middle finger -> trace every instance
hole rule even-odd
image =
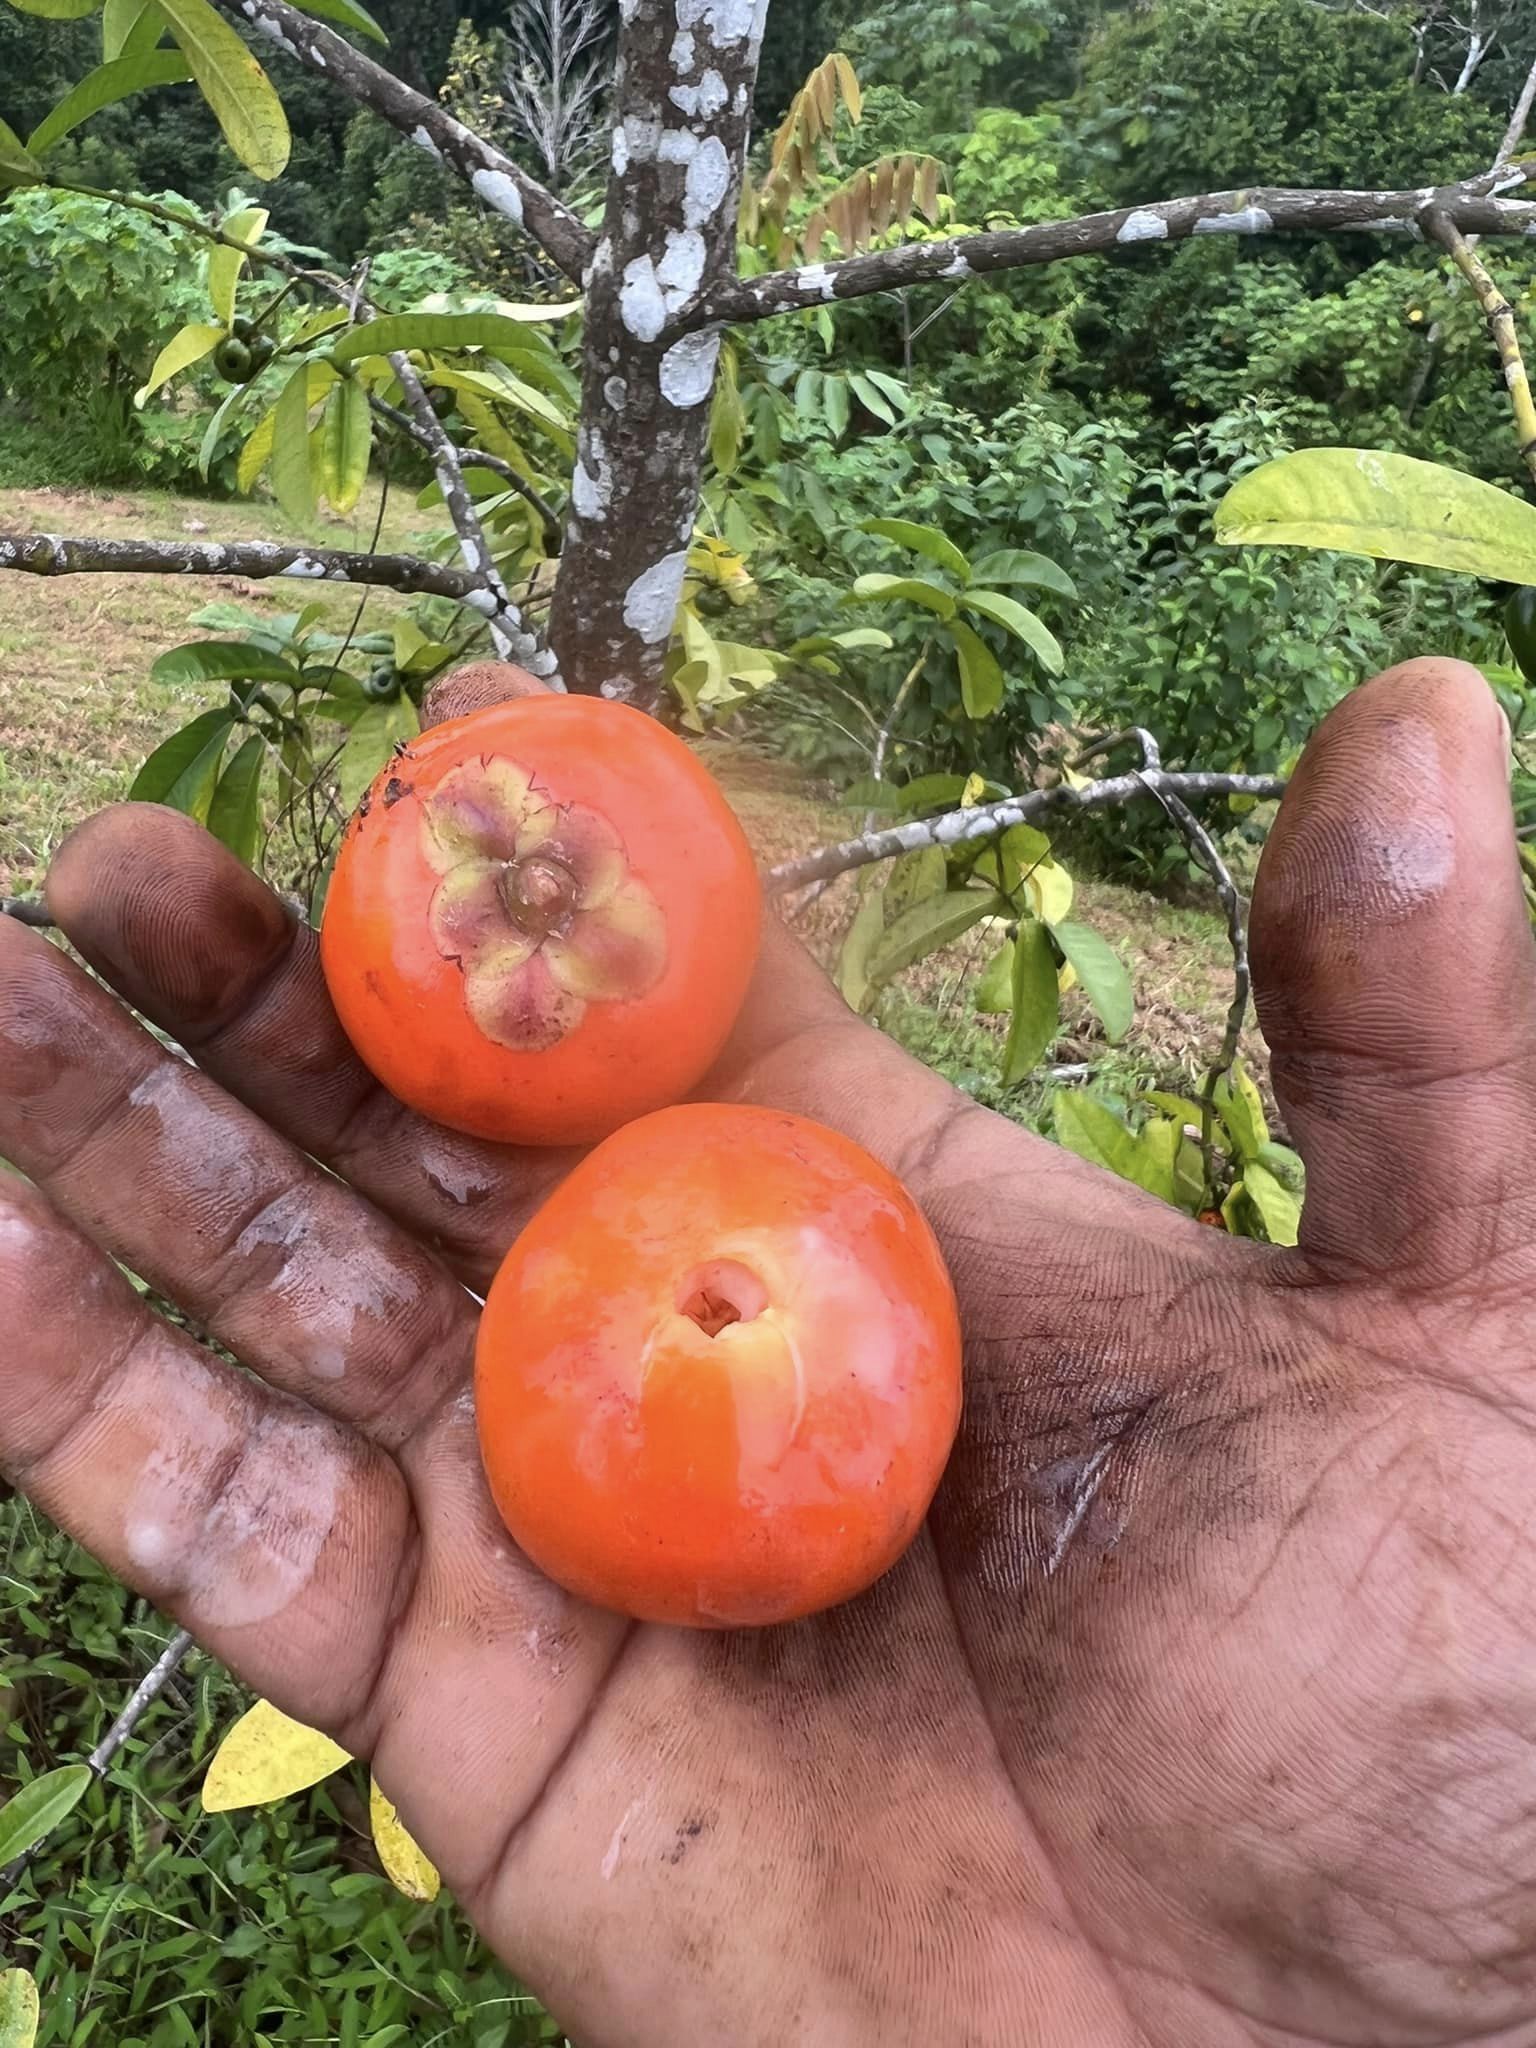
[[[45,939],[0,919],[0,1153],[41,1185],[59,1209],[152,1285],[176,1301],[264,1377],[393,1448],[466,1379],[473,1338],[474,1306],[441,1262],[200,1073],[161,1048],[113,998]]]

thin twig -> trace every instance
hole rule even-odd
[[[911,821],[867,833],[768,869],[764,885],[774,896],[805,887],[810,883],[931,845],[950,846],[994,838],[1016,825],[1053,809],[1085,811],[1110,807],[1165,790],[1181,796],[1247,795],[1262,799],[1278,798],[1286,788],[1284,778],[1207,772],[1158,770],[1132,773],[1079,787],[1064,784],[1011,796],[986,805],[956,810],[932,819]]]
[[[1536,59],[1533,59],[1513,108],[1509,122],[1494,160],[1493,168],[1500,168],[1512,158],[1522,139],[1536,96]]]
[[[1514,416],[1519,453],[1532,480],[1536,482],[1536,410],[1516,328],[1513,309],[1472,245],[1446,213],[1431,213],[1426,224],[1428,236],[1445,248],[1470,286],[1485,317],[1500,358]]]
[[[179,1629],[169,1638],[161,1655],[132,1693],[106,1733],[86,1760],[98,1776],[104,1775],[108,1765],[132,1733],[148,1708],[163,1690],[193,1646],[193,1639],[187,1630]]]
[[[144,539],[120,540],[33,534],[0,536],[0,569],[46,576],[85,573],[137,573],[233,576],[256,580],[279,577],[386,586],[404,592],[443,596],[483,612],[494,602],[482,576],[413,556],[367,553],[294,543],[246,542],[172,542]]]
[[[552,554],[558,553],[561,536],[559,516],[531,482],[508,461],[486,450],[456,446],[456,452],[461,468],[482,467],[504,478],[540,517],[546,544]],[[370,409],[406,433],[426,452],[432,452],[428,439],[412,415],[374,394],[369,394]]]

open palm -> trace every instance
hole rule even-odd
[[[1536,1137],[1536,982],[1512,847],[1499,712],[1472,670],[1426,661],[1365,686],[1327,720],[1287,795],[1254,901],[1254,947],[1277,1087],[1311,1172],[1302,1248],[1286,1254],[1207,1231],[971,1104],[852,1016],[779,935],[715,1093],[788,1106],[848,1130],[907,1178],[945,1243],[967,1328],[967,1416],[929,1527],[902,1565],[860,1602],[791,1628],[717,1636],[638,1627],[569,1600],[521,1559],[494,1516],[478,1469],[468,1386],[477,1289],[562,1164],[428,1127],[378,1091],[347,1049],[325,999],[311,935],[194,825],[150,807],[104,813],[61,851],[49,900],[66,933],[123,997],[195,1053],[201,1072],[167,1056],[126,1010],[41,938],[0,924],[0,1147],[37,1185],[0,1180],[0,1461],[37,1502],[276,1703],[362,1754],[490,1940],[586,2044],[1121,2044],[1536,2043],[1536,1479],[1532,1161]],[[108,1251],[184,1305],[260,1377],[230,1371],[138,1303]]]

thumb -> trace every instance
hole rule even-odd
[[[1404,664],[1359,687],[1327,716],[1303,755],[1261,863],[1253,900],[1252,946],[1260,1022],[1272,1051],[1275,1091],[1310,1170],[1301,1243],[1316,1254],[1375,1271],[1408,1268],[1426,1286],[1461,1276],[1488,1257],[1504,1197],[1527,1174],[1536,1132],[1536,980],[1508,792],[1508,733],[1495,699],[1475,668],[1433,656]]]
[[[517,664],[484,661],[465,665],[438,678],[427,690],[421,706],[421,722],[425,729],[516,698],[546,693],[549,685]]]

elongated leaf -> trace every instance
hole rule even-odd
[[[1277,1245],[1294,1246],[1298,1239],[1301,1208],[1300,1200],[1257,1160],[1249,1160],[1244,1166],[1242,1184],[1260,1218],[1269,1241]]]
[[[205,0],[158,0],[175,40],[183,52],[232,152],[253,175],[264,180],[276,179],[286,167],[290,150],[290,132],[280,99],[258,61],[228,22]]]
[[[439,1873],[400,1821],[397,1810],[384,1794],[375,1780],[370,1779],[370,1825],[375,1847],[386,1875],[397,1890],[410,1899],[428,1903],[437,1897],[441,1887]]]
[[[234,723],[227,708],[220,707],[201,714],[174,733],[153,752],[139,770],[128,793],[131,801],[163,802],[191,764],[196,761],[215,738],[221,749]]]
[[[973,629],[957,618],[951,621],[949,628],[957,653],[964,709],[970,717],[979,719],[992,715],[1004,701],[1004,676],[1001,666],[992,650]]]
[[[1035,613],[1002,592],[981,589],[973,587],[962,594],[959,600],[962,607],[1000,625],[1028,646],[1046,672],[1053,675],[1059,673],[1065,661],[1060,643]]]
[[[1083,1090],[1060,1090],[1053,1099],[1053,1119],[1058,1141],[1070,1151],[1138,1185],[1143,1185],[1144,1166],[1136,1136],[1113,1110]]]
[[[101,0],[10,0],[19,11],[35,16],[55,20],[75,20],[83,18],[94,12]]]
[[[885,902],[883,888],[870,886],[863,894],[839,953],[837,976],[838,987],[846,1002],[856,1011],[863,1011],[875,989],[868,972],[870,956],[885,928]]]
[[[325,494],[334,512],[343,516],[353,511],[367,479],[372,433],[371,416],[366,392],[356,377],[339,379],[328,397],[322,423],[321,465]]]
[[[1059,996],[1055,958],[1047,931],[1036,919],[1026,919],[1020,924],[1013,951],[1012,974],[1012,1019],[1004,1051],[1002,1080],[1010,1087],[1026,1077],[1039,1063],[1056,1037],[1059,1020]]]
[[[1230,488],[1215,514],[1216,539],[1230,544],[1307,546],[1431,566],[1497,581],[1536,584],[1536,506],[1491,484],[1445,466],[1391,453],[1343,448],[1313,448],[1277,458],[1249,472]]]
[[[897,418],[895,411],[886,395],[877,387],[866,373],[856,371],[849,373],[848,382],[853,391],[866,408],[885,423],[894,426]]]
[[[272,455],[276,425],[276,406],[274,405],[263,416],[252,431],[242,448],[237,465],[237,488],[243,495],[250,492]]]
[[[872,984],[880,986],[922,958],[959,938],[983,917],[1006,910],[1006,901],[994,892],[965,889],[925,899],[893,920],[870,953],[869,977]]]
[[[216,788],[228,738],[235,725],[234,719],[226,714],[223,729],[214,729],[201,749],[185,766],[161,799],[166,806],[179,810],[205,824]]]
[[[963,585],[970,580],[972,572],[966,556],[938,527],[898,518],[877,518],[862,523],[860,530],[889,540],[930,560],[953,575]]]
[[[1175,1166],[1183,1135],[1179,1123],[1165,1117],[1149,1118],[1138,1135],[1139,1183],[1168,1203],[1178,1205],[1180,1190]]]
[[[39,1995],[35,1980],[27,1969],[17,1967],[0,1971],[0,2048],[34,2048],[40,2017]]]
[[[1070,872],[1052,858],[1046,857],[1033,864],[1024,877],[1024,885],[1033,898],[1037,916],[1048,925],[1054,926],[1067,917],[1073,901],[1074,887]]]
[[[30,1850],[66,1818],[90,1786],[93,1774],[88,1764],[77,1763],[50,1770],[20,1789],[0,1809],[0,1867]]]
[[[11,186],[36,182],[41,175],[41,167],[23,146],[18,136],[4,121],[0,119],[0,189]]]
[[[202,1803],[206,1812],[221,1812],[271,1803],[313,1786],[351,1760],[348,1753],[328,1737],[288,1717],[266,1701],[260,1701],[236,1721],[212,1758],[202,1786]]]
[[[397,742],[411,740],[419,730],[419,718],[413,702],[404,695],[394,701],[371,703],[356,720],[338,762],[337,771],[342,804],[349,812],[389,759]]]
[[[1134,995],[1128,969],[1106,940],[1089,926],[1065,920],[1051,927],[1053,937],[1068,962],[1072,965],[1112,1044],[1120,1041],[1129,1029],[1134,1017]]]
[[[217,318],[227,328],[231,326],[235,316],[238,281],[248,259],[241,251],[217,243],[210,248],[207,264],[207,286],[210,303]],[[228,215],[220,224],[222,232],[233,240],[249,245],[257,244],[270,218],[265,209],[253,206]]]
[[[1228,1132],[1235,1150],[1243,1160],[1255,1160],[1269,1141],[1269,1133],[1261,1095],[1240,1059],[1236,1060],[1229,1073],[1218,1078],[1214,1092],[1214,1106]]]
[[[915,778],[899,790],[900,807],[911,816],[927,810],[944,810],[958,806],[968,778],[958,773],[937,772]]]
[[[460,393],[475,393],[498,404],[505,404],[522,411],[551,429],[564,430],[569,424],[570,414],[557,402],[505,369],[496,374],[434,363],[426,376],[426,382]]]
[[[1075,598],[1077,594],[1075,585],[1064,569],[1046,556],[1027,550],[1006,548],[985,555],[973,564],[971,570],[972,578],[977,585],[1024,584],[1050,590],[1066,598]]]
[[[823,414],[833,441],[840,441],[847,431],[850,415],[850,401],[848,385],[844,379],[830,375],[824,378],[822,392]]]
[[[903,577],[877,572],[869,572],[858,577],[844,601],[882,602],[906,601],[918,604],[946,619],[954,618],[956,598],[940,586],[921,578]]]
[[[399,350],[458,350],[478,347],[493,351],[501,343],[525,344],[518,323],[561,321],[581,309],[580,299],[556,304],[518,306],[501,313],[412,313],[383,316],[352,328],[336,345],[333,359],[340,365],[370,354],[386,355]]]
[[[297,687],[303,679],[296,665],[248,641],[203,641],[182,645],[157,656],[150,671],[153,681],[177,685],[218,680],[274,681]]]
[[[947,861],[942,846],[930,845],[901,856],[891,863],[885,887],[887,915],[893,919],[921,901],[945,893],[948,879]]]
[[[143,55],[125,57],[103,64],[88,74],[53,109],[28,139],[28,150],[38,156],[99,110],[143,90],[184,80],[192,74],[184,56],[175,50],[155,50]]]
[[[254,865],[261,838],[261,784],[267,743],[255,733],[242,744],[221,775],[209,807],[207,822],[209,831],[247,865]]]
[[[977,981],[974,996],[974,1007],[980,1015],[1007,1015],[1013,1009],[1013,976],[1014,942],[1006,938],[998,951],[990,958]]]
[[[179,330],[158,354],[147,383],[135,393],[134,406],[141,408],[150,396],[183,370],[211,353],[223,337],[224,330],[219,326],[205,323],[190,323]]]
[[[146,54],[155,48],[166,31],[166,21],[155,0],[105,0],[102,22],[104,64],[121,58]]]
[[[1272,1140],[1260,1146],[1256,1161],[1274,1176],[1289,1191],[1299,1196],[1305,1191],[1305,1167],[1300,1155],[1288,1146]]]
[[[251,396],[252,387],[248,385],[234,385],[228,392],[210,417],[199,447],[198,465],[201,475],[206,479],[225,427],[229,419]]]
[[[375,17],[357,0],[307,0],[302,11],[313,17],[328,21],[361,34],[387,48],[390,39]]]
[[[300,365],[292,372],[275,406],[272,448],[272,484],[280,505],[290,521],[302,528],[313,522],[316,505],[316,484],[312,469],[308,422],[310,403],[309,365]]]

